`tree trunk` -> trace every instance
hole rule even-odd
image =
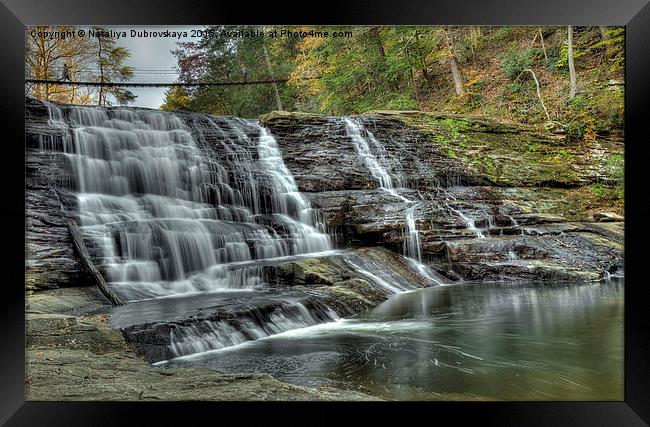
[[[465,94],[464,87],[461,74],[455,57],[452,52],[452,54],[449,59],[450,63],[451,71],[455,89],[457,96],[461,96]]]
[[[604,40],[608,40],[609,38],[609,36],[607,34],[607,27],[605,26],[599,26],[600,31],[602,39]]]
[[[47,83],[45,83],[45,95],[44,99],[47,100],[49,100],[49,93],[50,95],[49,84]],[[50,79],[49,73],[48,66],[46,63],[44,68],[45,72],[45,75],[48,80]]]
[[[570,91],[569,98],[572,99],[576,96],[576,76],[574,63],[573,48],[573,27],[568,25],[568,63],[570,78]]]
[[[546,107],[545,106],[541,93],[539,82],[533,70],[531,69],[524,69],[517,78],[517,79],[525,72],[530,72],[533,78],[536,85],[536,90],[538,98],[545,113],[547,120],[550,121],[550,116]]]
[[[446,30],[445,33],[448,47],[450,67],[455,90],[455,91],[458,96],[461,96],[465,94],[464,86],[461,73],[459,68],[455,54],[455,50],[450,36],[448,30]]]
[[[124,304],[117,295],[114,294],[108,287],[103,277],[92,262],[84,244],[79,227],[74,220],[68,218],[67,223],[73,245],[74,250],[81,263],[83,269],[92,279],[102,293],[112,304],[117,306]]]
[[[415,100],[418,106],[418,109],[421,109],[421,103],[419,97],[417,85],[416,85],[414,72],[412,66],[409,66],[410,80],[411,85],[413,88]],[[411,62],[411,58],[409,49],[407,48],[405,51],[408,59],[409,65]]]
[[[101,37],[97,37],[98,41],[99,51],[98,55],[99,55],[100,78],[100,83],[104,83],[103,63],[102,54],[102,48]],[[102,107],[103,101],[103,95],[104,89],[103,85],[100,85],[99,94],[98,105]]]
[[[73,247],[74,252],[81,264],[83,271],[87,273],[105,297],[114,305],[118,306],[124,304],[118,296],[113,293],[106,283],[103,277],[94,265],[88,253],[78,225],[74,219],[67,218],[66,221]],[[67,216],[67,210],[62,203],[57,189],[53,189],[55,195],[59,203],[59,207],[64,215]]]
[[[543,33],[542,32],[541,27],[538,29],[542,47],[546,63],[547,62],[548,62],[547,50],[546,50]]]
[[[266,47],[262,45],[265,60],[270,76],[273,81],[273,85],[275,98],[277,109],[282,111],[283,109],[279,92],[277,86],[277,81],[276,83],[270,60]]]
[[[386,68],[386,54],[381,37],[379,31],[379,27],[372,27],[369,32],[372,36],[377,47],[377,49],[381,59],[380,58],[381,64],[380,75],[376,77],[379,86],[385,86],[389,89],[395,91],[399,91],[399,86],[394,82],[388,81],[383,75]]]
[[[431,82],[432,79],[427,70],[427,66],[422,54],[422,49],[420,48],[419,39],[419,34],[417,30],[415,30],[415,39],[418,58],[420,62],[421,70],[422,73],[424,77],[427,81]]]
[[[73,104],[75,99],[77,86],[75,85],[73,85],[71,91],[71,98],[70,103]],[[71,73],[73,72],[69,71],[70,74],[73,74]]]

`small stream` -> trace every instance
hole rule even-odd
[[[623,400],[623,282],[618,280],[595,284],[542,286],[538,284],[464,284],[434,287],[395,295],[374,309],[354,317],[294,330],[232,347],[172,360],[167,367],[198,366],[224,372],[266,372],[283,381],[313,387],[325,385],[357,390],[389,399],[410,400],[452,399],[475,400]]]

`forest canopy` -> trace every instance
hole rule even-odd
[[[347,26],[343,27],[276,27],[280,31],[297,32],[305,37],[241,37],[237,38],[205,37],[193,43],[180,43],[175,51],[183,82],[262,80],[281,80],[275,84],[222,87],[175,88],[168,90],[163,109],[182,109],[253,118],[275,109],[293,110],[337,115],[362,113],[374,109],[441,111],[497,117],[515,122],[538,123],[561,122],[575,138],[588,137],[599,129],[623,128],[624,31],[623,27],[483,27]],[[210,31],[271,32],[275,27],[216,27]],[[349,37],[308,36],[309,31],[349,32]]]
[[[273,110],[301,111],[335,115],[357,114],[372,110],[422,110],[494,117],[505,121],[534,124],[551,129],[561,126],[572,140],[593,140],[599,131],[622,130],[624,113],[624,28],[596,26],[559,27],[509,26],[329,26],[322,27],[258,26],[209,26],[198,32],[202,36],[190,42],[178,42],[172,53],[178,62],[178,83],[238,83],[234,85],[200,86],[169,86],[161,109],[182,110],[252,118]],[[49,38],[42,35],[54,31],[64,32],[74,28],[41,26],[26,30],[26,78],[41,80],[71,80],[109,83],[130,81],[135,70],[127,64],[131,53],[114,38]],[[93,86],[28,83],[26,89],[28,96],[65,103],[107,105],[132,103],[136,98],[132,92],[121,86]]]

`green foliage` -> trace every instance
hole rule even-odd
[[[248,32],[269,30],[265,27],[245,26],[232,27],[212,26],[207,29],[205,36],[195,43],[181,43],[175,52],[181,72],[180,80],[184,82],[208,81],[217,81],[268,80],[286,77],[294,66],[296,38],[244,37],[210,36],[210,32],[219,35],[223,31],[239,31]],[[188,110],[243,117],[256,117],[277,108],[275,102],[273,86],[269,85],[207,86],[187,89],[188,102],[181,102]],[[278,87],[283,105],[287,109],[294,109],[296,95],[294,89],[278,82]],[[164,107],[170,108],[179,102],[176,92],[168,92]],[[265,46],[272,66],[273,76],[269,72],[264,55]]]
[[[588,111],[582,110],[573,110],[568,116],[570,119],[566,126],[567,138],[570,141],[577,141],[585,139],[588,131],[593,130],[593,118],[589,115]]]
[[[612,89],[604,85],[602,89],[596,90],[584,95],[578,95],[568,102],[568,109],[565,114],[566,126],[568,139],[573,141],[584,140],[591,140],[595,139],[595,133],[601,129],[621,129],[624,125],[624,102],[623,91],[619,89]]]
[[[522,52],[513,51],[509,51],[504,54],[501,60],[501,64],[504,74],[511,80],[515,80],[522,73],[524,69],[531,68],[537,59],[544,56],[542,50],[537,48],[529,48]]]
[[[591,193],[603,199],[610,200],[610,201],[623,200],[624,198],[624,190],[622,186],[618,186],[614,187],[608,186],[601,184],[591,184],[588,188]]]
[[[408,94],[391,94],[391,96],[386,100],[385,107],[390,110],[411,110],[417,108],[417,104],[412,95]]]
[[[545,67],[549,72],[554,72],[559,70],[558,65],[562,51],[562,45],[555,43],[547,46],[547,59],[545,62]],[[568,70],[568,65],[565,69]]]
[[[622,89],[616,89],[609,87],[604,87],[603,89],[594,91],[590,96],[590,99],[587,107],[598,121],[599,126],[605,128],[623,128],[624,124],[624,93]]]
[[[117,45],[117,39],[109,37],[96,37],[97,51],[97,63],[100,71],[96,76],[95,80],[99,82],[111,82],[126,81],[132,78],[134,73],[133,67],[125,65],[124,62],[131,56],[130,52],[126,49]],[[124,105],[134,101],[136,97],[132,92],[122,87],[116,87],[107,86],[101,88],[99,95],[99,101],[101,105],[110,105],[112,102],[108,95],[111,95],[117,104]],[[95,31],[106,31],[99,27],[95,27]]]
[[[493,35],[492,37],[494,41],[498,42],[502,42],[509,38],[511,36],[512,32],[512,27],[504,26],[505,27],[500,27]]]
[[[580,56],[593,53],[599,51],[603,51],[607,57],[610,64],[609,72],[615,72],[621,70],[624,66],[625,53],[624,49],[625,27],[608,27],[605,31],[606,39],[599,39],[599,41],[587,45],[584,49]]]
[[[308,65],[305,70],[300,69],[295,75],[316,69],[320,72],[319,92],[317,96],[320,102],[319,111],[342,114],[363,112],[372,109],[413,109],[418,107],[415,97],[413,82],[414,69],[425,67],[426,58],[432,35],[416,27],[361,27],[354,30],[354,40],[330,38],[315,41],[305,40],[301,45],[304,64]]]
[[[440,121],[440,124],[442,124],[446,130],[449,136],[449,141],[458,143],[462,146],[463,145],[460,136],[460,131],[469,129],[470,125],[465,120],[459,119],[448,118]]]
[[[186,110],[190,109],[190,104],[191,100],[185,88],[181,86],[175,86],[169,88],[165,93],[165,102],[160,108],[165,111],[182,110]]]
[[[587,106],[587,101],[585,97],[581,95],[577,95],[569,101],[569,105],[570,105],[572,109],[577,110],[585,109]]]
[[[621,128],[623,124],[623,91],[617,81],[622,79],[624,27],[610,27],[603,38],[599,27],[574,27],[574,44],[580,96],[568,103],[566,64],[567,27],[543,27],[546,59],[539,36],[540,27],[460,27],[380,26],[336,27],[294,27],[289,30],[352,31],[351,38],[321,37],[206,37],[195,43],[184,43],[177,52],[182,81],[242,81],[242,67],[246,67],[248,80],[267,80],[271,77],[262,52],[266,46],[275,77],[289,81],[277,84],[284,109],[339,115],[359,113],[376,109],[446,111],[458,114],[483,114],[531,124],[541,123],[547,120],[530,73],[521,73],[528,68],[533,69],[540,83],[540,92],[552,120],[562,123],[568,130],[570,140],[578,141],[593,138],[601,128]],[[277,109],[272,84],[188,88],[185,93],[168,91],[164,108],[180,108],[217,114],[253,117]],[[466,94],[456,96],[449,60],[452,55],[456,60]],[[212,31],[270,31],[273,27],[247,26],[231,27],[213,26]],[[495,57],[499,59],[500,68],[493,66]],[[453,141],[454,132],[450,129],[449,134]]]
[[[542,147],[541,143],[531,142],[527,145],[527,152],[531,153],[535,153],[539,151]]]
[[[452,149],[448,149],[447,152],[447,156],[451,158],[459,158],[458,154],[453,150]]]

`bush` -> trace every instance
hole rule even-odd
[[[568,71],[568,67],[565,63],[564,68],[559,66],[560,62],[561,50],[561,45],[557,44],[553,44],[547,47],[547,60],[545,64],[547,70],[552,72],[557,71]]]
[[[587,109],[588,106],[587,101],[585,97],[581,95],[578,95],[569,101],[569,104],[572,110],[578,112],[581,110]]]
[[[504,73],[509,79],[514,80],[519,76],[524,69],[531,68],[537,59],[541,56],[543,57],[543,53],[541,49],[535,48],[530,48],[522,52],[512,51],[508,52],[502,57],[501,64]]]
[[[494,33],[493,38],[494,40],[498,42],[502,42],[508,38],[511,34],[513,29],[511,28],[513,27],[501,27]]]
[[[590,107],[593,115],[598,118],[601,126],[605,127],[618,128],[620,129],[624,127],[624,92],[622,89],[612,90],[608,88],[604,88],[595,92],[592,96]]]
[[[576,120],[571,122],[566,126],[567,140],[578,141],[583,139],[587,131],[587,125],[581,121]]]

